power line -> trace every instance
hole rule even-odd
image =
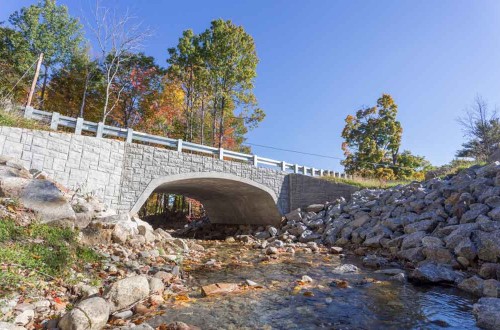
[[[6,98],[8,98],[14,90],[15,88],[18,84],[25,76],[33,67],[38,61],[38,58],[24,73],[14,85],[7,95],[6,94]]]
[[[336,157],[327,155],[324,155],[306,152],[294,150],[278,148],[278,147],[267,146],[258,144],[249,143],[245,143],[245,145],[261,147],[270,149],[282,151],[295,153],[300,154],[308,155],[317,157],[333,159],[339,160],[343,160],[343,158]]]
[[[343,158],[327,155],[318,154],[295,150],[279,148],[279,147],[268,146],[259,144],[249,143],[247,142],[243,145],[260,147],[275,150],[289,152],[293,153],[306,155],[318,157],[339,160],[344,160],[344,158]],[[382,166],[391,168],[410,169],[414,169],[414,168],[389,164],[370,162],[362,161],[362,163],[368,164],[376,166]]]

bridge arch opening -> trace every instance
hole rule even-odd
[[[137,214],[152,193],[166,193],[180,195],[199,201],[203,206],[211,223],[226,224],[271,225],[278,225],[281,219],[277,204],[277,196],[271,189],[254,181],[231,174],[215,172],[197,172],[193,173],[186,173],[162,177],[152,180],[140,196],[130,212],[133,215]]]

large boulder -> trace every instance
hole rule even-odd
[[[109,303],[111,313],[131,305],[147,297],[150,293],[150,289],[148,279],[144,276],[139,275],[126,278],[115,282],[105,294],[104,297]]]
[[[29,171],[24,166],[20,160],[11,157],[5,156],[0,156],[0,178],[13,177],[17,177],[29,179],[33,177]]]
[[[489,329],[493,330],[500,329],[500,298],[481,298],[473,307],[473,311],[476,317],[477,321],[477,325],[485,329]]]
[[[138,229],[137,223],[132,221],[118,221],[113,228],[112,237],[113,242],[121,244],[125,243],[129,238],[137,234],[139,230]]]
[[[453,270],[451,267],[430,262],[419,266],[410,274],[409,279],[415,282],[420,283],[448,283],[453,284],[461,280],[463,277],[461,274]]]
[[[497,231],[489,232],[477,231],[475,237],[476,244],[478,252],[479,259],[490,262],[496,263],[500,257],[500,230],[495,230]]]
[[[15,199],[19,197],[24,188],[33,180],[21,177],[7,176],[9,177],[4,177],[0,179],[0,197],[6,197]]]
[[[466,279],[462,281],[458,284],[458,287],[463,290],[471,293],[477,296],[483,296],[484,280],[477,276],[473,276],[471,277]]]
[[[74,211],[60,190],[56,186],[54,183],[48,180],[33,180],[28,184],[26,185],[20,194],[20,202],[25,207],[34,211],[37,215],[42,223],[60,224],[61,225],[73,227],[76,219],[75,213]]]
[[[69,312],[62,317],[57,326],[62,330],[100,330],[106,325],[110,312],[109,304],[103,299],[99,297],[95,297],[84,300],[77,305]]]

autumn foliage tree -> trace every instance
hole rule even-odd
[[[378,100],[376,106],[358,110],[355,115],[349,115],[345,120],[346,124],[342,132],[344,140],[342,147],[345,157],[342,163],[345,167],[345,171],[349,174],[359,175],[365,177],[374,177],[387,180],[421,178],[422,174],[416,174],[422,171],[425,164],[423,157],[414,156],[408,151],[400,152],[402,129],[400,122],[396,119],[398,108],[392,97],[384,93]]]
[[[212,22],[209,28],[197,36],[192,30],[185,30],[176,47],[169,49],[169,73],[172,79],[178,82],[184,94],[183,110],[184,114],[184,140],[205,143],[209,141],[214,146],[229,148],[240,148],[248,129],[254,128],[265,116],[264,112],[259,108],[253,90],[258,60],[253,39],[243,28],[229,21],[219,19]]]

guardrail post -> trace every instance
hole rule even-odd
[[[224,150],[223,148],[219,148],[219,159],[222,160],[224,159]]]
[[[59,122],[60,114],[57,112],[53,112],[52,115],[50,127],[50,129],[55,130],[57,130]]]
[[[258,167],[258,156],[254,154],[253,157],[253,165],[254,167]]]
[[[178,139],[177,142],[177,150],[179,153],[182,152],[183,143],[182,139]]]
[[[314,178],[315,174],[315,168],[312,168],[311,171],[311,176],[313,176]]]
[[[103,136],[104,124],[103,122],[99,122],[97,125],[97,129],[96,136],[98,138],[102,138]]]
[[[81,135],[83,127],[83,123],[84,119],[80,117],[77,117],[76,121],[75,130],[75,135]]]
[[[31,119],[33,116],[33,112],[34,108],[30,106],[26,106],[28,107],[25,107],[24,116],[24,118],[29,119]]]
[[[324,172],[323,168],[322,170],[321,168],[319,171],[319,176],[322,177]]]
[[[295,164],[294,167],[294,172],[296,175],[299,171],[299,167],[298,164]]]
[[[281,163],[281,169],[282,171],[286,171],[286,164],[283,160]]]
[[[307,175],[307,167],[305,166],[303,166],[303,174],[306,175]]]
[[[131,128],[127,128],[126,144],[127,143],[132,143],[133,139],[133,134],[134,130]]]

